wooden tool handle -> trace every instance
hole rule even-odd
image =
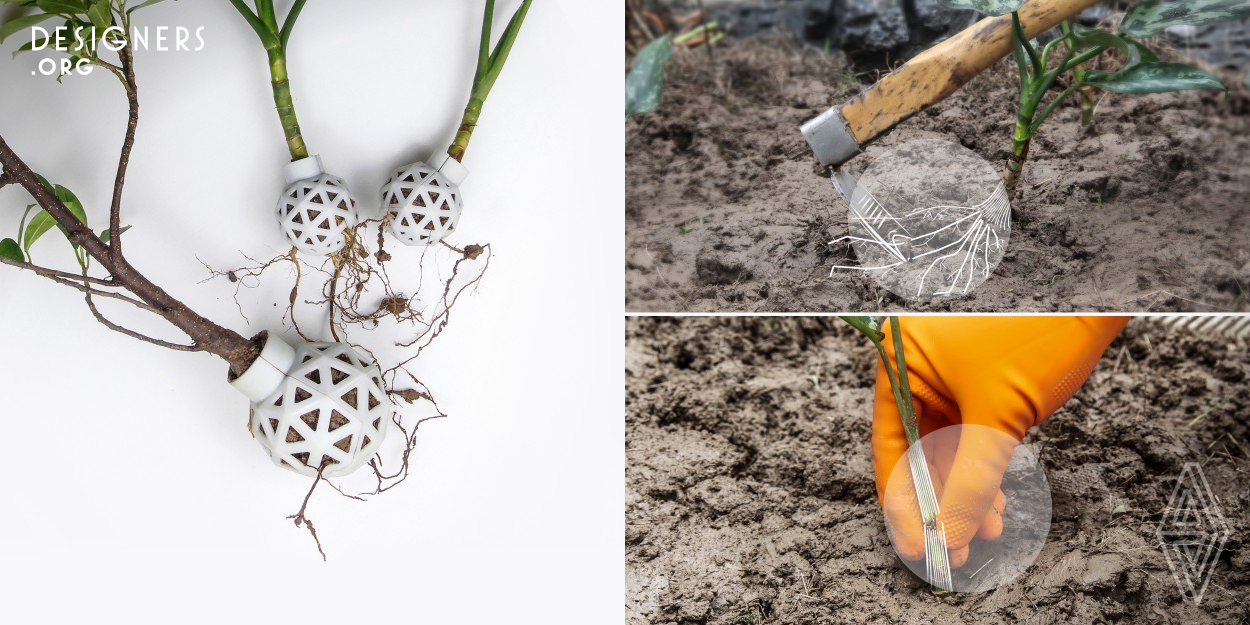
[[[1012,25],[1011,14],[986,18],[915,57],[842,106],[840,112],[856,142],[862,146],[926,107],[942,100],[991,65],[1012,52]],[[1096,3],[1099,0],[1028,0],[1018,11],[1026,36],[1032,38]]]

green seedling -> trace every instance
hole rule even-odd
[[[992,16],[1011,14],[1013,27],[1013,53],[1021,79],[1018,112],[1004,177],[1009,197],[1015,197],[1018,181],[1028,156],[1029,147],[1040,126],[1070,94],[1079,93],[1081,98],[1082,124],[1089,125],[1093,111],[1093,92],[1098,90],[1127,94],[1157,93],[1197,89],[1226,89],[1221,81],[1209,73],[1194,66],[1160,60],[1140,39],[1157,34],[1170,26],[1183,24],[1196,25],[1250,17],[1250,4],[1244,0],[1182,0],[1166,2],[1153,0],[1136,5],[1128,11],[1120,25],[1118,34],[1063,22],[1059,36],[1041,46],[1026,37],[1018,13],[1023,0],[938,0],[943,6],[956,9],[970,9]],[[1115,71],[1085,68],[1084,64],[1113,50],[1118,51],[1123,60]],[[1059,77],[1066,77],[1066,87],[1047,103],[1043,104],[1044,97],[1059,83]]]
[[[856,329],[873,343],[884,366],[909,444],[908,455],[909,468],[914,483],[924,529],[926,552],[926,570],[933,592],[941,597],[951,593],[953,585],[943,530],[937,519],[939,508],[938,501],[920,440],[920,434],[909,382],[898,318],[888,317],[896,361],[892,362],[883,344],[885,337],[880,319],[867,316],[841,316],[843,320]]]
[[[287,51],[290,38],[299,16],[307,0],[296,0],[284,18],[279,22],[273,0],[254,0],[255,12],[241,0],[229,0],[258,36],[267,54],[274,102],[285,134],[292,161],[308,158],[309,153],[304,141],[294,106],[287,66]]]
[[[470,98],[465,110],[453,144],[449,147],[448,154],[458,161],[463,161],[472,134],[476,128],[485,102],[496,82],[509,56],[533,0],[525,0],[509,21],[501,38],[493,50],[490,46],[495,1],[487,0],[484,16],[478,61],[473,81]]]

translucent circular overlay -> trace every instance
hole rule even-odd
[[[1015,580],[1035,561],[1046,540],[1051,520],[1051,492],[1042,467],[1031,451],[1010,436],[993,428],[977,425],[955,425],[939,429],[925,436],[921,440],[937,500],[945,506],[942,517],[948,539],[954,542],[957,531],[978,532],[969,544],[966,561],[951,570],[952,590],[958,592],[986,592]],[[892,546],[907,568],[930,584],[934,583],[927,570],[922,540],[915,538],[923,535],[908,457],[905,453],[887,480],[884,506]],[[966,501],[943,501],[944,486],[955,481],[995,495],[994,483],[998,478],[992,459],[996,453],[1011,454],[998,487],[1006,504],[1001,511],[1001,534],[996,527],[998,514],[992,510],[980,514],[970,511]],[[966,456],[959,455],[961,441],[972,453]],[[960,464],[964,458],[972,462]]]
[[[849,234],[841,240],[849,240],[862,270],[869,271],[880,284],[903,299],[925,301],[967,295],[989,277],[1004,255],[1011,229],[1009,200],[997,169],[965,147],[945,140],[923,139],[898,145],[873,160],[849,192]]]

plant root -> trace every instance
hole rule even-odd
[[[324,482],[344,497],[361,501],[388,491],[408,479],[418,429],[425,422],[450,416],[440,408],[431,390],[406,368],[444,331],[450,320],[451,312],[460,297],[474,290],[488,271],[492,253],[490,244],[474,244],[458,248],[444,242],[441,247],[430,246],[423,251],[413,273],[405,267],[406,277],[425,283],[425,264],[436,253],[450,252],[456,259],[448,276],[439,278],[439,297],[425,314],[419,293],[405,294],[395,288],[390,277],[392,256],[384,249],[386,218],[367,220],[347,232],[345,248],[314,263],[293,250],[263,262],[247,258],[252,265],[224,271],[209,267],[209,280],[221,278],[235,284],[234,302],[243,316],[239,295],[244,288],[256,288],[267,271],[290,263],[294,277],[283,318],[304,341],[315,341],[297,322],[297,313],[305,307],[328,310],[325,332],[335,341],[345,343],[382,363],[368,346],[352,340],[353,330],[377,328],[384,319],[421,328],[410,340],[396,342],[392,345],[412,349],[401,359],[381,371],[382,386],[392,403],[408,410],[396,410],[391,421],[404,440],[396,458],[384,459],[381,452],[368,461],[375,482],[368,491],[352,493],[318,473],[298,513],[289,517],[299,526],[307,526],[324,560],[325,554],[312,522],[305,513],[316,484]],[[403,414],[420,407],[430,413],[414,421]],[[316,289],[316,295],[304,300],[299,293]],[[375,252],[366,242],[376,240]]]
[[[328,560],[318,536],[314,525],[311,519],[306,516],[307,508],[311,497],[317,486],[323,479],[322,473],[327,465],[324,461],[319,469],[317,475],[304,498],[301,506],[296,514],[286,517],[293,520],[297,528],[302,525],[306,525],[309,531],[324,562]]]

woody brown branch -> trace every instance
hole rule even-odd
[[[116,253],[72,214],[65,205],[38,180],[34,173],[0,135],[0,164],[4,166],[5,177],[23,187],[35,200],[65,231],[69,241],[79,246],[110,272],[117,283],[153,309],[158,314],[190,337],[196,348],[218,355],[229,363],[231,372],[237,375],[245,371],[259,355],[259,347],[252,341],[201,316],[148,279],[128,262],[122,254]]]
[[[36,274],[59,284],[73,288],[84,293],[125,302],[146,311],[155,312],[151,307],[140,301],[116,292],[102,290],[93,285],[116,287],[120,286],[110,280],[95,278],[82,274],[73,274],[14,260],[0,255],[0,265],[8,265],[19,269],[31,271]]]
[[[134,146],[139,116],[138,89],[133,66],[133,52],[128,44],[119,51],[121,67],[120,73],[124,83],[128,101],[128,121],[116,175],[112,200],[110,208],[110,220],[109,224],[111,253],[119,257],[122,253],[121,212],[122,196],[131,153]]]
[[[52,269],[0,256],[0,264],[8,265],[20,269],[31,271],[43,277],[64,279],[82,283],[110,287],[122,286],[110,278],[96,278]]]
[[[85,293],[85,300],[89,309],[98,322],[111,330],[154,345],[177,351],[192,352],[202,351],[197,345],[182,345],[147,336],[113,322],[101,313],[94,302],[92,290],[88,289]]]

